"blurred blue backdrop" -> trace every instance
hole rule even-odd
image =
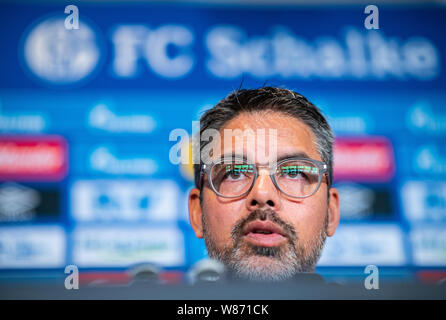
[[[321,6],[281,5],[214,5],[199,3],[176,4],[108,2],[73,2],[79,9],[79,29],[66,30],[64,9],[67,3],[55,1],[44,4],[29,2],[0,4],[0,181],[0,268],[3,272],[22,270],[58,270],[71,263],[87,270],[116,270],[143,261],[155,263],[169,270],[187,270],[192,264],[206,255],[203,241],[196,239],[188,223],[186,199],[192,184],[191,167],[171,164],[168,151],[177,141],[169,141],[169,133],[177,127],[194,132],[192,121],[197,121],[202,112],[239,87],[280,86],[292,89],[306,96],[326,114],[336,134],[335,180],[341,194],[341,224],[334,237],[328,239],[319,266],[322,273],[330,274],[371,264],[397,271],[400,276],[415,277],[419,271],[437,272],[446,269],[446,77],[445,6],[432,5],[379,5],[379,30],[369,30],[364,27],[364,5]]]

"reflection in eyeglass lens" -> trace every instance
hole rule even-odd
[[[292,161],[283,163],[276,169],[276,180],[281,190],[290,196],[303,197],[309,195],[317,188],[319,180],[319,168],[310,162],[304,161]]]

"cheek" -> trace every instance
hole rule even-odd
[[[290,203],[284,207],[284,212],[290,212],[291,216],[289,214],[286,218],[295,228],[299,238],[302,240],[307,240],[307,241],[319,233],[320,229],[323,225],[327,210],[327,206],[322,199],[308,198],[300,203]]]
[[[234,226],[240,218],[240,204],[236,203],[221,203],[216,200],[211,199],[203,204],[204,214],[206,214],[207,222],[209,231],[212,235],[213,239],[218,243],[229,244],[227,243],[232,242],[231,233]]]

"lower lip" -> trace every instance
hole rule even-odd
[[[266,247],[273,247],[279,245],[287,239],[283,236],[277,233],[266,234],[256,233],[248,233],[245,237],[248,241],[256,245]]]

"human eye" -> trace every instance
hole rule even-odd
[[[230,165],[225,165],[225,171],[224,175],[223,180],[236,181],[242,180],[249,176],[253,171],[252,165],[238,164],[228,164]]]
[[[306,162],[288,162],[290,163],[285,163],[280,166],[277,173],[280,178],[292,181],[302,181],[309,182],[313,183],[313,182],[318,180],[318,176],[319,172],[318,168],[311,164]]]
[[[303,180],[308,180],[308,175],[305,171],[305,170],[304,166],[296,165],[283,165],[285,166],[281,166],[279,174],[282,177],[294,180],[305,179]]]

